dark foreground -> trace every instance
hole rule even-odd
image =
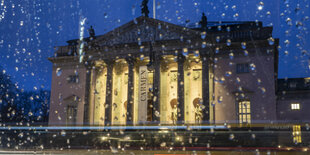
[[[241,154],[310,154],[310,132],[308,124],[305,123],[301,124],[271,124],[273,125],[255,124],[250,126],[230,125],[177,126],[133,126],[91,127],[63,127],[59,126],[51,127],[24,127],[18,126],[0,127],[1,140],[0,149],[0,154]]]

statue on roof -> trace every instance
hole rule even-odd
[[[149,10],[147,5],[149,0],[143,0],[141,6],[141,12],[143,16],[148,17],[149,17]]]
[[[92,26],[90,26],[89,30],[88,28],[89,36],[91,40],[95,38],[95,32]]]
[[[201,29],[204,30],[206,30],[207,26],[207,18],[205,14],[206,13],[202,13],[202,17],[200,22],[198,23],[201,25]]]

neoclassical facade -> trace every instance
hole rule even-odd
[[[276,120],[276,106],[275,85],[277,77],[278,51],[278,40],[272,38],[272,27],[263,27],[261,22],[209,22],[204,30],[196,26],[181,26],[146,17],[139,17],[103,35],[89,37],[82,40],[67,40],[68,45],[57,47],[54,57],[49,58],[53,65],[51,99],[49,121],[49,125],[136,125],[145,124],[149,125],[168,124],[203,124],[228,122],[233,123],[249,123]],[[81,43],[86,45],[81,49]]]

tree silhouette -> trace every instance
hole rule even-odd
[[[149,17],[149,10],[147,4],[148,4],[148,0],[143,0],[141,6],[141,12],[143,16],[148,17]]]
[[[5,72],[0,65],[0,123],[10,125],[8,124],[23,123],[25,122],[30,123],[37,123],[35,122],[47,123],[48,119],[49,109],[49,104],[50,92],[45,90],[31,91],[25,92],[17,88],[16,84],[14,84],[10,78]]]
[[[0,121],[2,122],[15,121],[18,111],[16,105],[17,101],[18,103],[19,101],[17,96],[19,96],[19,91],[13,83],[10,78],[11,77],[7,75],[1,66],[0,67]]]

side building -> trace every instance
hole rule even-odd
[[[51,99],[49,125],[104,125],[169,124],[233,123],[246,123],[265,122],[276,120],[276,88],[278,67],[278,39],[272,38],[272,27],[263,27],[261,22],[209,22],[205,28],[200,28],[189,26],[181,26],[150,18],[139,17],[103,35],[89,37],[82,40],[69,40],[67,46],[58,46],[54,57],[48,58],[53,64]]]
[[[309,122],[310,118],[310,114],[308,110],[310,109],[310,78],[290,78],[286,79],[280,79],[278,80],[277,101],[277,117],[279,122],[288,123],[304,123]]]

